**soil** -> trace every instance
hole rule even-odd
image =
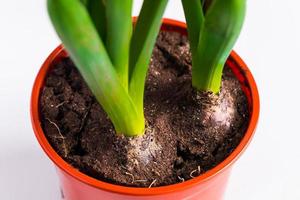
[[[224,70],[221,91],[219,95],[196,91],[191,87],[191,56],[189,50],[189,44],[186,37],[174,32],[160,32],[153,53],[147,79],[145,93],[145,116],[147,125],[145,135],[141,137],[129,138],[116,135],[111,122],[86,85],[70,59],[66,58],[55,64],[48,75],[40,98],[41,118],[43,129],[52,146],[62,158],[79,170],[95,178],[108,182],[121,185],[140,187],[154,187],[172,184],[188,180],[202,174],[215,166],[227,157],[239,143],[244,134],[248,124],[249,118],[247,99],[239,83],[227,65]]]

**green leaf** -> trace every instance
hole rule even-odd
[[[200,32],[198,45],[196,55],[194,58],[192,70],[192,78],[193,86],[199,90],[212,91],[210,92],[218,93],[220,89],[223,69],[226,61],[240,33],[244,21],[246,6],[246,0],[215,0],[209,7],[205,15],[205,22]]]
[[[182,3],[185,15],[186,21],[187,21],[188,35],[190,42],[190,47],[192,52],[192,56],[196,54],[196,50],[198,46],[198,43],[200,31],[202,28],[204,21],[204,16],[202,8],[201,1],[199,0],[182,0]]]
[[[87,4],[89,0],[80,0],[84,5],[88,5]]]
[[[120,81],[118,76],[112,64],[101,40],[87,10],[80,0],[48,0],[48,11],[51,19],[56,30],[64,45],[81,74],[99,102],[112,121],[117,132],[125,134],[127,136],[133,136],[143,134],[145,125],[144,122],[144,116],[138,112],[130,97]]]
[[[105,1],[103,0],[85,0],[86,2],[86,6],[87,8],[93,23],[96,28],[99,35],[103,42],[106,40],[106,24],[107,26],[106,17],[106,10]]]
[[[111,0],[106,3],[107,27],[107,34],[106,47],[112,62],[119,77],[123,85],[126,90],[128,89],[128,74],[129,56],[129,52],[130,42],[132,34],[132,14],[131,16],[132,8],[132,0]]]
[[[133,34],[130,49],[129,74],[129,93],[137,107],[138,112],[143,112],[143,101],[145,81],[150,60],[155,42],[160,29],[161,21],[165,8],[167,4],[168,0],[144,0]]]
[[[204,15],[205,15],[210,6],[214,0],[202,0],[202,7]]]

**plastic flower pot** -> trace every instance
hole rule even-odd
[[[254,134],[258,120],[259,112],[259,97],[255,81],[249,69],[240,57],[233,51],[227,61],[227,65],[231,68],[234,74],[238,79],[247,97],[249,104],[250,121],[246,132],[240,143],[232,153],[223,161],[212,169],[193,179],[180,183],[166,186],[151,188],[138,188],[116,185],[104,182],[91,177],[79,171],[63,160],[51,146],[46,137],[41,126],[39,110],[39,99],[45,79],[52,65],[64,57],[68,56],[61,45],[51,53],[42,66],[37,76],[33,87],[31,101],[31,119],[34,132],[38,141],[45,152],[53,162],[57,170],[60,182],[62,194],[62,199],[69,200],[97,200],[101,199],[108,200],[115,200],[119,199],[126,200],[156,200],[161,199],[166,200],[187,199],[215,200],[222,199],[231,170],[234,163],[246,148]],[[184,23],[164,18],[161,30],[172,31],[187,35],[186,24]]]

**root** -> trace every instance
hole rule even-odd
[[[57,129],[59,136],[60,137],[52,137],[54,138],[61,139],[62,141],[63,148],[64,152],[64,156],[65,158],[68,154],[65,141],[65,138],[62,134],[60,130],[60,129],[57,124],[52,121],[48,118],[45,119],[48,120],[50,124],[55,125],[53,126]]]
[[[191,178],[195,178],[196,176],[200,175],[201,171],[201,167],[199,165],[198,168],[192,171],[191,170],[190,176]],[[198,175],[195,176],[195,175],[196,171]]]
[[[156,183],[157,179],[156,179],[152,181],[148,188],[150,188]]]
[[[125,174],[130,176],[132,180],[131,179],[131,183],[134,183],[135,181],[135,177],[133,176],[134,175],[128,172],[125,172]]]
[[[90,106],[87,111],[83,117],[82,121],[79,131],[80,133],[83,128],[85,124],[86,120],[87,117],[90,111],[91,106]]]
[[[58,108],[65,104],[66,103],[68,102],[66,101],[62,101],[64,102],[60,103],[54,107]]]
[[[139,180],[135,180],[135,179],[134,175],[128,172],[125,172],[125,174],[130,176],[132,180],[131,179],[131,183],[140,182],[147,182],[147,180],[141,180],[143,179]],[[126,170],[127,169],[123,166],[121,166],[122,168]]]
[[[179,176],[178,175],[178,179],[182,182],[186,181],[185,180],[185,179]]]

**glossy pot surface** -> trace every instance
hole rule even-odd
[[[233,72],[240,82],[249,102],[250,120],[249,126],[243,139],[234,151],[223,161],[215,167],[200,176],[182,183],[172,185],[153,188],[138,188],[121,186],[108,183],[90,177],[80,172],[62,159],[50,145],[42,129],[40,120],[39,107],[39,99],[42,87],[43,87],[45,78],[53,63],[57,62],[64,57],[68,56],[61,45],[51,53],[42,66],[37,76],[33,87],[31,101],[31,116],[33,129],[38,141],[45,152],[53,162],[57,169],[61,186],[62,198],[68,200],[124,200],[160,200],[174,200],[178,199],[191,200],[215,200],[222,199],[230,173],[232,165],[246,148],[254,134],[258,120],[259,110],[259,97],[255,81],[249,69],[240,57],[233,51],[227,61],[227,65],[231,68]],[[178,21],[168,19],[164,19],[161,30],[174,31],[187,35],[186,24]]]

